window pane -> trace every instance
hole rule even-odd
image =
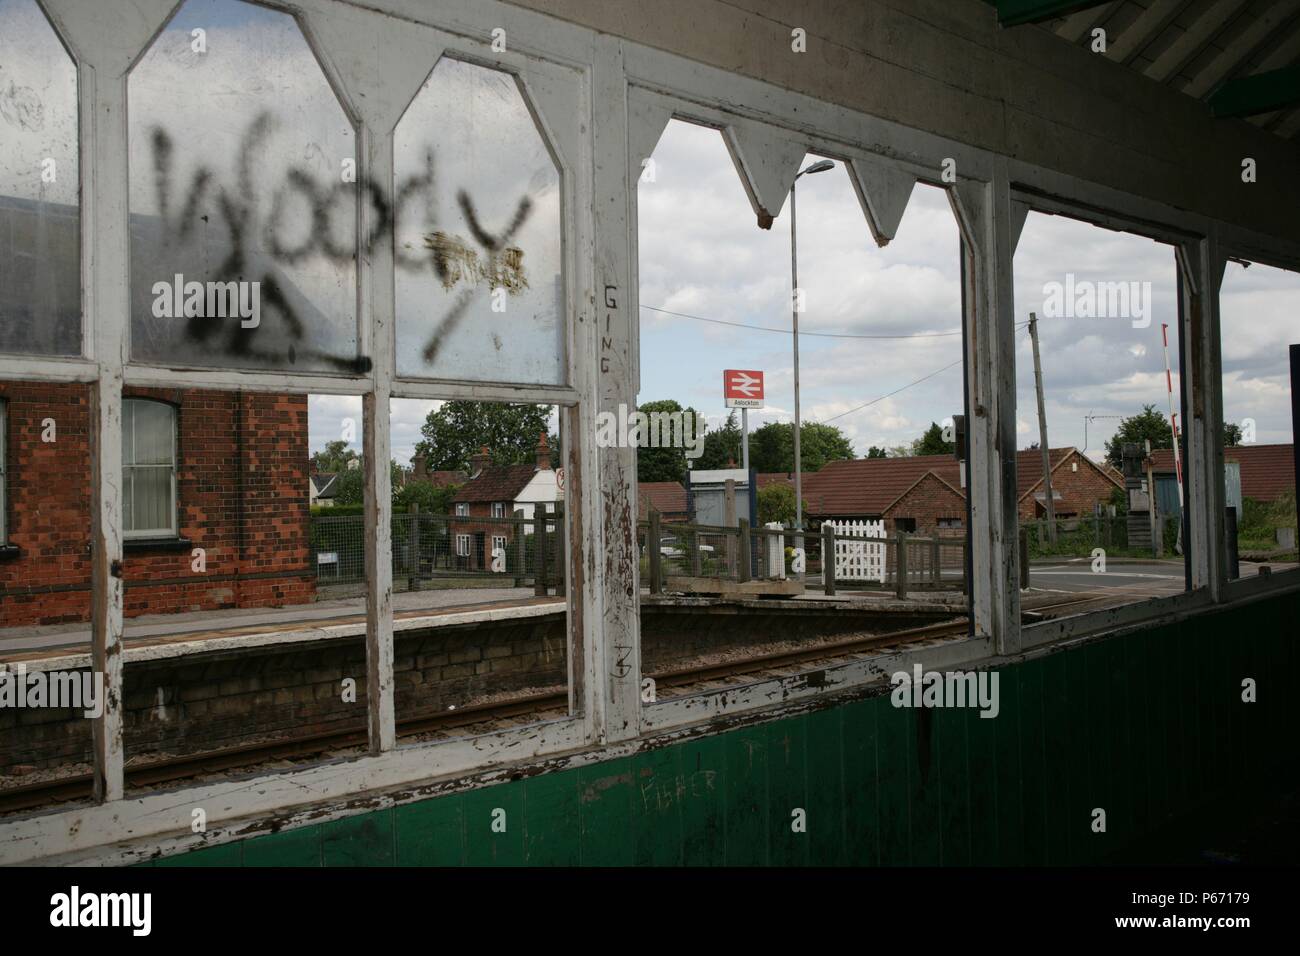
[[[353,130],[293,17],[239,0],[188,0],[131,74],[129,96],[130,123],[132,282],[132,360],[189,365],[327,371],[356,371],[355,269],[357,202]]]
[[[136,465],[171,465],[173,461],[173,452],[175,428],[175,412],[171,406],[151,401],[124,402],[133,408],[133,458],[129,463]]]
[[[130,485],[132,490],[133,507],[132,511],[133,523],[127,530],[134,531],[157,530],[170,530],[172,525],[171,512],[171,472],[169,468],[151,467],[136,467],[131,469]]]
[[[565,380],[559,172],[515,80],[510,74],[443,58],[399,124],[395,134],[395,167],[399,196],[432,177],[432,194],[401,203],[397,224],[397,366],[399,375],[471,380],[559,384]]]
[[[0,352],[52,355],[77,355],[81,349],[78,181],[77,70],[34,0],[0,0],[0,130],[4,134],[0,155]]]

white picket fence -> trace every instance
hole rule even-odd
[[[831,524],[836,535],[834,562],[835,578],[842,581],[872,581],[884,583],[886,579],[886,554],[884,541],[860,541],[843,540],[838,536],[885,538],[884,520],[867,521],[824,522],[823,527]]]

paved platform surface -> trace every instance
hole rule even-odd
[[[124,633],[128,646],[153,639],[181,637],[198,640],[217,632],[226,633],[263,629],[270,630],[302,625],[315,626],[365,620],[365,598],[349,598],[275,608],[215,610],[163,615],[148,615],[126,619]],[[449,613],[475,609],[532,604],[536,600],[533,588],[477,588],[398,592],[393,595],[394,616]],[[89,649],[91,628],[87,622],[70,624],[0,629],[0,658],[9,652],[57,649]],[[552,596],[549,601],[563,601]]]

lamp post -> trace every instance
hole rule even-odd
[[[835,168],[832,160],[821,160],[797,173],[790,194],[791,216],[792,287],[793,344],[794,406],[793,444],[796,506],[795,531],[803,530],[801,483],[801,456],[800,433],[801,428],[799,360],[799,289],[797,275],[796,191],[797,179],[803,175],[823,172]],[[796,538],[796,547],[802,547],[802,536]]]

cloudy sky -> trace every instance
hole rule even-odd
[[[799,279],[807,300],[800,331],[852,337],[801,336],[802,417],[840,426],[862,456],[871,445],[892,446],[908,442],[961,408],[960,335],[959,236],[945,192],[918,185],[895,240],[882,250],[873,243],[843,164],[831,171],[801,178],[798,185]],[[641,311],[641,402],[671,397],[718,420],[725,415],[720,384],[725,367],[765,370],[768,404],[750,415],[751,426],[793,418],[793,385],[790,322],[790,227],[788,202],[771,231],[761,231],[718,132],[673,120],[654,152],[654,179],[638,185]],[[1029,215],[1015,260],[1017,323],[1038,313],[1050,445],[1075,446],[1098,458],[1120,419],[1150,404],[1168,414],[1161,324],[1173,321],[1177,306],[1174,250],[1149,239],[1037,213]],[[1259,442],[1290,441],[1286,343],[1296,335],[1300,277],[1263,266],[1229,265],[1222,291],[1226,414],[1231,422],[1254,418]],[[1127,316],[1090,317],[1055,306],[1051,283],[1065,288],[1071,273],[1076,294],[1087,283],[1134,283]],[[1031,345],[1027,329],[1017,331],[1017,431],[1022,449],[1038,439]],[[406,402],[394,405],[394,451],[404,461],[430,403]],[[313,448],[336,435],[334,420],[349,400],[332,398],[313,405]],[[1170,360],[1177,389],[1178,352],[1171,328]]]
[[[801,316],[801,394],[804,419],[834,423],[850,437],[857,452],[910,442],[929,425],[961,411],[959,249],[957,228],[943,191],[918,185],[896,239],[885,250],[875,247],[843,165],[799,181],[799,280],[807,304]],[[720,381],[723,368],[761,368],[767,375],[767,406],[751,415],[751,427],[793,417],[793,383],[790,326],[790,203],[769,231],[760,230],[718,131],[673,120],[654,151],[654,179],[639,184],[641,402],[672,397],[719,421],[724,415]],[[157,124],[175,133],[175,207],[197,165],[208,165],[222,184],[235,181],[239,138],[264,107],[280,119],[257,153],[253,174],[258,209],[269,206],[287,168],[302,168],[324,183],[353,151],[354,134],[290,17],[230,0],[189,0],[142,61],[131,79],[132,212],[146,216],[158,213],[148,130]],[[1015,258],[1017,322],[1039,313],[1050,444],[1099,454],[1119,419],[1149,404],[1168,411],[1160,323],[1173,320],[1176,300],[1174,252],[1160,243],[1056,217],[1031,214]],[[436,148],[452,128],[458,148],[439,152],[436,205],[452,232],[469,232],[452,195],[462,184],[472,192],[486,229],[497,231],[527,194],[535,210],[518,237],[531,286],[505,317],[490,313],[483,294],[451,340],[438,371],[472,377],[554,379],[556,369],[545,361],[558,335],[554,312],[558,250],[558,191],[554,167],[511,82],[450,62],[436,71],[398,132],[399,177],[418,174],[426,143]],[[0,97],[0,195],[71,202],[75,174],[75,86],[69,62],[31,0],[0,0]],[[1286,344],[1297,336],[1300,275],[1229,264],[1222,295],[1225,411],[1229,421],[1254,420],[1259,442],[1290,440]],[[349,348],[354,271],[317,257],[283,266],[316,300],[329,325],[312,331]],[[449,299],[429,273],[398,276],[402,367],[415,372],[428,316],[445,312]],[[1053,315],[1050,287],[1068,283],[1133,283],[1142,296],[1140,316]],[[341,436],[352,418],[360,447],[360,402],[354,398],[312,397],[311,448]],[[1021,448],[1038,438],[1029,334],[1020,328],[1017,340],[1017,426]],[[394,402],[394,456],[407,462],[432,402]],[[308,222],[304,209],[288,210],[285,239],[292,246]],[[61,158],[57,183],[41,183],[40,159]],[[206,28],[208,53],[192,53],[190,29]],[[500,321],[509,321],[519,335],[493,335]],[[212,119],[202,124],[187,122],[195,109]],[[419,236],[403,235],[403,247],[418,245]],[[1176,341],[1169,356],[1177,376]]]

